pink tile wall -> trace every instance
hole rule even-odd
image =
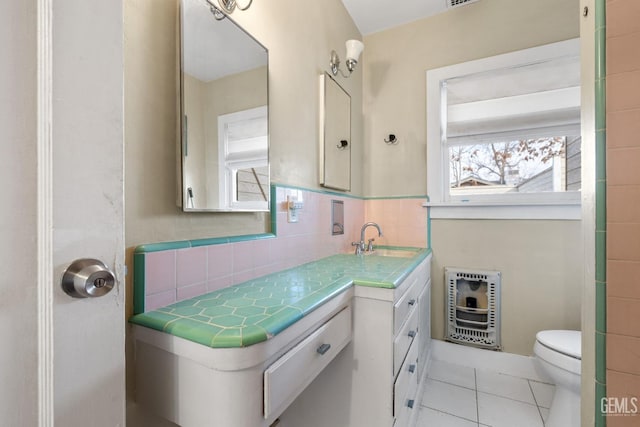
[[[640,170],[637,166],[640,162],[640,142],[638,135],[640,128],[640,57],[637,52],[640,39],[640,0],[609,0],[606,4],[607,34],[606,46],[607,58],[606,95],[607,169],[607,334],[606,338],[607,394],[611,397],[640,397],[640,371],[638,367],[640,350],[640,289],[638,285],[638,276],[640,269]],[[607,417],[607,425],[614,426],[638,425],[638,417]]]
[[[379,238],[374,228],[367,229],[366,238],[376,237],[375,243],[383,245],[425,247],[427,246],[427,210],[422,205],[427,199],[413,198],[405,199],[378,199],[365,201],[365,220],[376,222],[382,227],[383,237]]]
[[[363,200],[307,191],[278,187],[276,193],[277,207],[276,211],[277,219],[277,237],[273,242],[273,254],[275,262],[286,268],[295,266],[337,253],[348,252],[351,248],[351,242],[358,240],[359,230],[362,224],[364,215],[364,204]],[[331,200],[340,200],[344,202],[345,224],[345,234],[335,236],[331,235],[332,226],[331,221]],[[304,202],[304,207],[299,212],[299,223],[287,223],[287,211],[286,204],[287,196],[296,197]]]
[[[361,227],[365,222],[374,221],[381,226],[385,237],[379,238],[372,227],[367,230],[367,238],[376,236],[376,244],[386,245],[426,247],[427,224],[426,209],[421,206],[425,199],[390,199],[364,200],[303,190],[279,187],[276,191],[276,215],[277,237],[273,238],[150,253],[146,254],[145,270],[146,286],[145,310],[153,310],[169,304],[309,262],[337,253],[347,253],[354,250],[351,243],[359,240]],[[344,202],[345,235],[331,236],[331,200],[340,200]],[[294,196],[305,203],[299,213],[299,220],[296,224],[287,222],[286,196]]]

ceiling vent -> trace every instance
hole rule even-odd
[[[461,6],[479,1],[480,0],[446,0],[447,8],[452,8],[456,7]]]

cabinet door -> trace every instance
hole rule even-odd
[[[320,156],[320,184],[326,187],[341,190],[349,191],[351,187],[351,104],[349,94],[330,76],[325,73],[321,78],[321,91]]]
[[[424,370],[427,364],[430,351],[431,337],[431,315],[430,310],[431,306],[430,302],[431,298],[431,282],[429,278],[427,278],[427,282],[418,298],[418,314],[419,318],[418,331],[418,343],[420,347],[418,358],[418,382],[422,379]]]

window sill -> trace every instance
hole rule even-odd
[[[581,220],[582,215],[580,201],[576,202],[556,202],[526,203],[470,202],[427,202],[422,206],[430,208],[430,219],[509,219],[532,220]]]

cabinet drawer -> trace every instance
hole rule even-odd
[[[264,415],[265,419],[276,417],[291,403],[350,341],[352,334],[352,321],[351,307],[348,306],[324,324],[267,368],[264,373]]]
[[[414,378],[409,384],[407,395],[400,400],[398,411],[395,416],[396,419],[394,427],[407,427],[415,411],[419,411],[420,403],[417,394],[418,385]]]
[[[394,351],[393,370],[394,376],[397,374],[404,360],[408,350],[417,334],[418,322],[419,321],[418,310],[414,308],[409,312],[409,317],[400,330],[394,340]]]
[[[411,346],[405,361],[402,365],[399,373],[394,385],[394,416],[398,416],[408,401],[416,398],[409,392],[414,389],[413,384],[417,386],[418,366],[419,361],[418,360],[419,346],[417,340]]]
[[[396,335],[405,322],[410,311],[417,306],[417,300],[424,283],[420,276],[412,275],[406,279],[414,282],[410,283],[408,289],[394,305],[394,335]]]

